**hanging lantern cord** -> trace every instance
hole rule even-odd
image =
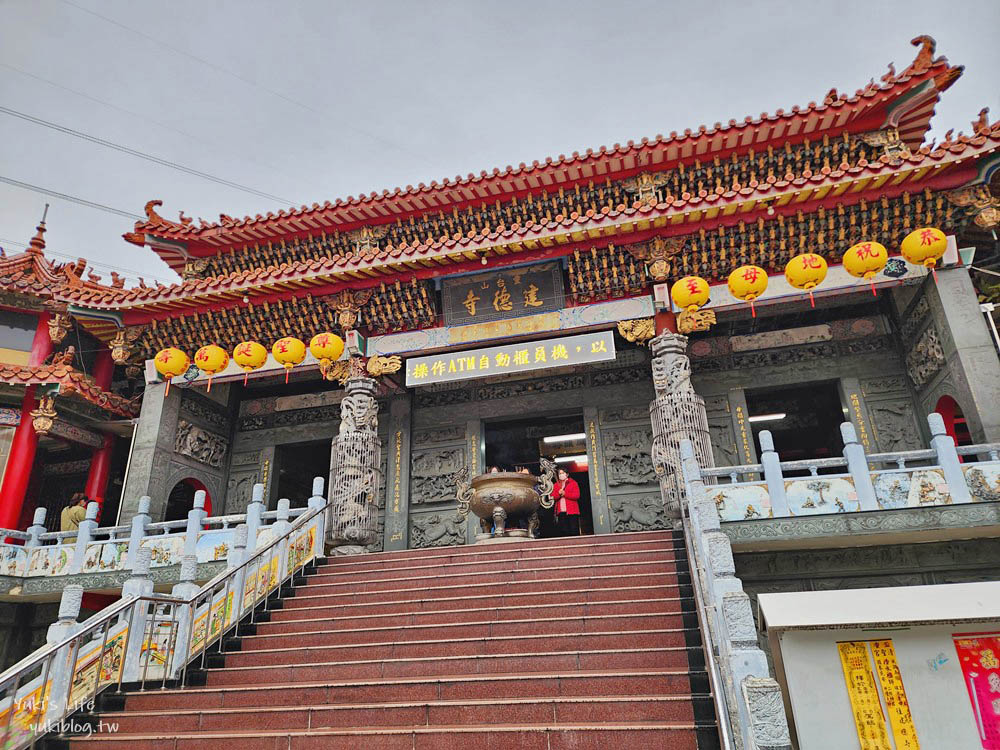
[[[813,308],[815,308],[815,303],[813,293],[811,288],[809,291],[809,296],[812,309]]]
[[[750,299],[749,301],[751,309],[752,317],[753,318],[757,317],[756,316],[755,308],[753,299]]]

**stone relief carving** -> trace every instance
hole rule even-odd
[[[733,646],[738,649],[756,648],[758,644],[757,634],[749,599],[745,593],[738,592],[723,593],[722,602],[722,612],[726,625],[727,635]]]
[[[749,710],[753,737],[757,746],[761,748],[791,748],[791,741],[780,687],[774,679],[747,677],[742,684],[742,690]]]
[[[179,420],[175,437],[174,452],[192,458],[213,468],[219,468],[226,453],[227,441],[222,437],[196,426],[185,420]]]
[[[221,430],[227,430],[229,425],[229,416],[221,407],[206,399],[185,392],[182,398],[180,413],[200,421],[208,425]]]
[[[345,395],[340,405],[342,417],[338,436],[333,440],[331,467],[330,505],[327,511],[328,526],[326,542],[335,549],[350,551],[376,543],[382,480],[382,452],[377,430],[378,404],[374,397],[378,387],[377,381],[366,377],[350,377],[347,382]]]
[[[875,425],[879,449],[884,452],[917,450],[922,448],[913,418],[913,404],[908,400],[902,400],[879,402],[868,402],[870,414]]]
[[[858,340],[838,340],[763,351],[715,355],[714,353],[703,356],[692,346],[692,364],[694,372],[701,374],[720,372],[736,369],[747,369],[773,367],[806,362],[813,363],[817,360],[884,352],[894,352],[893,344],[889,336],[880,335]]]
[[[417,446],[436,443],[459,441],[464,441],[465,437],[465,425],[457,425],[455,426],[444,427],[415,431],[413,438],[413,444]]]
[[[607,481],[609,487],[625,485],[640,485],[656,482],[656,476],[651,458],[652,428],[635,427],[627,429],[602,430],[602,435]]]
[[[659,495],[620,495],[610,497],[614,523],[614,532],[619,533],[670,528],[670,524],[667,519],[662,499]]]
[[[730,578],[735,576],[735,564],[731,544],[725,534],[721,532],[706,532],[705,537],[708,544],[709,560],[712,574],[717,578]]]
[[[648,407],[640,406],[631,406],[612,409],[601,410],[601,415],[600,420],[601,424],[617,423],[622,422],[641,421],[645,422],[649,420]]]
[[[412,548],[438,547],[465,544],[465,532],[464,523],[451,514],[437,513],[429,515],[418,516],[411,519],[410,530],[410,540]]]
[[[466,465],[465,452],[463,448],[413,451],[411,474],[411,502],[415,505],[446,501],[450,502],[454,495],[455,487],[452,478],[454,474]]]
[[[893,376],[871,378],[861,381],[863,395],[868,398],[892,394],[895,395],[907,393],[907,385],[903,377]]]
[[[919,338],[917,342],[906,358],[907,373],[915,385],[921,386],[928,382],[944,365],[946,361],[937,329],[932,325],[927,328]]]
[[[250,499],[253,485],[258,482],[259,474],[257,471],[249,474],[245,474],[238,476],[231,476],[228,481],[227,490],[227,500],[226,511],[235,513],[244,511]]]
[[[340,419],[341,411],[339,403],[327,406],[305,409],[254,414],[241,417],[238,423],[238,431],[246,431],[300,425],[319,422],[335,422]]]
[[[248,466],[257,464],[260,459],[261,452],[259,451],[254,451],[234,454],[231,462],[233,466]]]
[[[910,340],[921,327],[928,314],[930,313],[930,306],[926,295],[921,294],[920,298],[915,302],[903,318],[900,328],[904,340]]]

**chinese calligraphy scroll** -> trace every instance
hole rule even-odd
[[[837,643],[861,750],[892,750],[872,669],[866,641]]]
[[[971,702],[983,750],[1000,750],[1000,633],[992,634],[956,634],[953,639]]]

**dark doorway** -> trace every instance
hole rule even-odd
[[[783,462],[813,458],[828,458],[842,456],[843,444],[840,433],[840,425],[846,418],[835,380],[769,389],[752,389],[745,392],[748,410],[748,418],[755,442],[759,449],[759,433],[764,430],[770,431],[776,451]]]
[[[484,428],[486,449],[485,462],[487,469],[496,465],[501,471],[514,471],[526,466],[535,476],[540,473],[540,456],[551,458],[576,481],[580,489],[580,534],[593,534],[586,439],[582,414],[568,414],[561,414],[487,423]],[[555,535],[552,510],[541,512],[541,536],[546,537]]]
[[[194,507],[194,497],[197,490],[206,490],[206,497],[205,510],[211,516],[211,498],[207,493],[207,487],[197,479],[188,478],[178,482],[168,495],[165,517],[165,521],[185,520],[188,516],[188,512]]]
[[[292,508],[304,507],[312,493],[312,485],[314,477],[323,477],[325,482],[329,480],[331,452],[331,440],[320,440],[307,442],[282,445],[277,446],[275,452],[275,461],[277,469],[277,478],[274,505],[280,498],[288,498]]]

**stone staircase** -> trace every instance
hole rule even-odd
[[[230,747],[245,750],[434,749],[518,748],[522,750],[577,750],[654,747],[682,750],[706,750],[719,747],[681,534],[664,531],[459,548],[443,548],[326,559],[263,616],[267,619],[243,630],[195,676],[205,684],[177,689],[148,688],[103,697],[92,720],[95,734],[55,741],[74,750],[205,750]]]

